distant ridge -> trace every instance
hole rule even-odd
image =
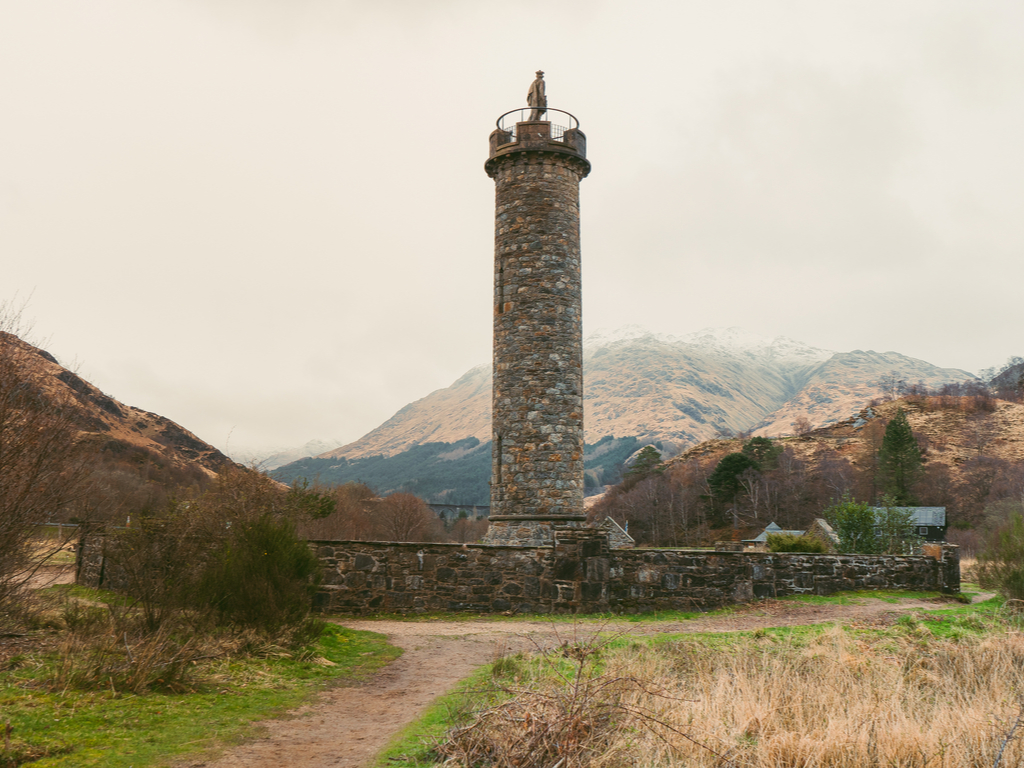
[[[592,333],[584,342],[586,443],[595,444],[605,436],[636,437],[642,442],[661,442],[671,454],[719,435],[753,430],[760,435],[792,434],[794,422],[803,417],[816,427],[849,418],[879,393],[878,380],[892,372],[911,383],[922,382],[931,388],[975,377],[960,369],[946,369],[894,352],[857,351],[836,353],[784,337],[766,338],[740,328],[708,328],[681,337],[658,334],[634,325]],[[358,458],[377,455],[389,457],[426,443],[454,443],[472,436],[483,443],[490,440],[490,365],[479,365],[450,385],[406,406],[381,425],[352,443],[321,453],[320,458]]]

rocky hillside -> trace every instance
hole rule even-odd
[[[660,442],[672,453],[725,433],[755,430],[758,434],[775,435],[794,433],[793,423],[804,417],[813,427],[835,422],[853,415],[879,393],[878,381],[891,373],[911,383],[922,382],[930,387],[973,378],[967,371],[940,368],[895,352],[856,351],[841,353],[818,349],[784,337],[769,339],[737,329],[710,329],[682,337],[660,336],[634,326],[611,333],[595,333],[584,342],[584,361],[586,442],[596,445],[604,436],[635,437],[644,442]],[[483,442],[490,440],[490,365],[473,368],[452,385],[404,407],[389,420],[355,442],[321,454],[322,458],[356,458],[374,455],[393,456],[417,445],[433,442],[454,443],[471,436]]]
[[[903,398],[862,409],[854,416],[803,435],[784,437],[779,444],[793,449],[797,457],[814,467],[825,458],[837,455],[847,459],[856,467],[875,455],[886,425],[901,407],[921,447],[926,466],[943,465],[957,480],[960,469],[979,457],[1016,464],[1024,464],[1024,404],[997,400],[992,403],[992,410],[975,409],[956,402],[945,408],[941,398]],[[693,459],[716,462],[727,454],[740,450],[743,440],[717,439],[694,446],[668,462],[669,466],[677,466]]]
[[[404,407],[380,426],[358,440],[320,455],[321,458],[356,458],[375,455],[392,456],[417,445],[429,443],[455,443],[472,436],[482,442],[490,442],[491,373],[488,365],[473,368],[447,388],[435,391],[423,398]]]
[[[1014,392],[1020,393],[1024,390],[1024,362],[1018,362],[1007,366],[991,380],[990,385],[995,391]]]
[[[46,395],[71,403],[83,438],[95,447],[97,458],[102,455],[115,460],[120,456],[128,466],[140,466],[144,461],[184,471],[197,470],[210,477],[232,462],[225,455],[176,423],[164,417],[126,405],[106,395],[94,386],[63,366],[49,353],[5,332],[0,332],[0,347],[24,372],[24,378],[38,384]]]

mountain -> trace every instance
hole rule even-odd
[[[792,426],[800,417],[806,418],[812,426],[820,426],[840,421],[857,412],[868,402],[879,395],[880,380],[893,375],[909,384],[922,383],[932,390],[947,383],[975,379],[972,375],[963,370],[938,368],[928,363],[893,352],[881,353],[857,350],[848,353],[836,353],[820,365],[809,371],[798,392],[751,428],[755,435],[772,436],[793,433]]]
[[[880,382],[887,379],[931,386],[974,378],[967,371],[940,368],[895,352],[837,352],[816,348],[785,337],[767,338],[737,328],[704,330],[681,337],[656,334],[636,325],[592,334],[584,342],[585,461],[587,493],[595,493],[617,480],[620,463],[645,444],[655,444],[667,457],[719,436],[751,431],[768,436],[787,434],[847,419],[880,394]],[[355,442],[276,468],[271,475],[286,483],[300,476],[331,483],[358,480],[372,485],[381,493],[397,490],[419,493],[432,502],[488,503],[491,378],[489,364],[470,369],[454,383],[404,407],[384,423]]]
[[[250,463],[265,471],[269,471],[305,458],[317,456],[337,448],[342,444],[338,441],[325,441],[318,439],[313,439],[301,446],[268,453],[258,454],[247,458]]]
[[[793,422],[804,416],[815,427],[849,417],[880,391],[877,382],[891,373],[912,383],[920,381],[929,386],[975,378],[966,371],[940,368],[895,352],[857,351],[842,353],[819,349],[785,337],[765,338],[738,328],[707,329],[682,337],[655,334],[635,325],[613,331],[595,333],[584,341],[584,382],[586,441],[594,445],[605,436],[634,437],[646,442],[662,442],[672,453],[721,434],[753,430],[769,436],[794,432]],[[324,458],[358,458],[374,455],[393,456],[417,445],[433,442],[453,443],[471,436],[483,442],[490,440],[490,365],[475,367],[447,388],[438,390],[402,408],[393,417],[358,440],[320,455]]]
[[[740,538],[751,538],[772,521],[786,529],[804,529],[826,508],[847,494],[858,501],[877,503],[885,490],[877,456],[890,423],[902,409],[920,450],[922,465],[910,489],[919,506],[946,507],[949,541],[960,544],[969,555],[984,546],[985,530],[1021,510],[1024,497],[1024,403],[998,399],[978,387],[951,387],[938,394],[915,392],[868,406],[852,417],[802,434],[775,439],[776,456],[766,453],[757,473],[744,475],[727,504],[714,504],[707,490],[726,456],[754,446],[744,438],[716,439],[703,442],[664,462],[659,473],[647,482],[588,499],[593,516],[612,515],[640,540],[653,545],[702,544],[732,536],[734,525]]]
[[[850,417],[798,436],[786,436],[778,444],[793,449],[797,457],[814,466],[829,456],[841,456],[856,465],[873,460],[886,425],[902,408],[921,448],[926,467],[940,465],[957,474],[980,458],[1024,466],[1024,404],[993,399],[979,407],[969,396],[953,398],[908,396],[866,407]],[[743,439],[714,439],[690,448],[665,462],[668,467],[682,465],[694,459],[716,462],[729,453],[740,451]]]
[[[0,331],[0,350],[14,368],[23,386],[36,386],[44,397],[71,405],[81,438],[92,446],[97,463],[104,462],[111,468],[133,474],[146,475],[145,481],[155,482],[158,475],[174,478],[211,477],[224,468],[234,464],[225,455],[170,419],[124,404],[106,395],[96,387],[64,367],[49,353],[9,333]]]
[[[432,503],[487,505],[490,497],[491,442],[484,443],[474,436],[453,442],[433,442],[413,446],[406,450],[389,456],[378,454],[354,458],[338,457],[307,457],[273,470],[270,474],[276,480],[288,484],[300,478],[331,485],[355,482],[367,484],[382,496],[396,492],[414,493]],[[586,469],[585,483],[589,493],[600,492],[608,483],[620,480],[619,467],[643,446],[636,437],[617,438],[607,437],[593,445],[587,445],[584,454]]]
[[[470,370],[447,388],[438,390],[404,407],[388,420],[358,440],[322,454],[321,458],[354,458],[376,455],[393,456],[416,445],[434,442],[453,443],[468,437],[475,437],[481,442],[490,441],[491,374],[490,365],[481,365]]]

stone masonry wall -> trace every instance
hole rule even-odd
[[[605,534],[592,529],[558,530],[556,547],[517,547],[447,544],[403,544],[364,542],[311,542],[325,567],[326,579],[316,599],[317,610],[356,614],[384,612],[448,611],[499,612],[600,612],[633,613],[671,609],[708,609],[731,603],[803,593],[824,595],[843,590],[884,588],[960,592],[958,548],[946,545],[937,556],[868,556],[864,555],[720,552],[689,550],[609,550]]]
[[[579,181],[589,170],[589,162],[566,151],[544,151],[524,148],[491,158],[487,167],[496,184],[494,334],[493,361],[493,457],[490,543],[541,545],[544,531],[526,539],[516,534],[535,518],[583,515],[583,401]],[[515,515],[519,520],[502,521],[504,515]]]
[[[609,549],[607,534],[599,529],[558,529],[555,547],[518,547],[483,545],[318,541],[309,542],[324,567],[325,579],[313,602],[316,610],[349,614],[437,611],[560,613],[587,612],[637,613],[671,609],[685,610],[708,609],[731,603],[796,594],[829,594],[840,590],[893,588],[958,593],[960,589],[959,549],[952,545],[931,545],[926,556],[901,556],[728,552],[681,550]],[[97,532],[83,536],[78,554],[77,584],[123,591],[127,585],[122,570],[106,560],[106,536]]]

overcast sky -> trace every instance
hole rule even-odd
[[[131,405],[166,415],[231,454],[293,446],[313,438],[354,440],[406,405],[490,359],[494,184],[483,172],[489,134],[499,114],[522,105],[535,69],[546,70],[549,104],[579,117],[594,170],[581,186],[586,331],[634,323],[674,335],[734,324],[768,336],[785,335],[826,349],[897,351],[940,365],[976,371],[1024,352],[1024,10],[1022,2],[775,1],[491,2],[484,0],[0,0],[0,300],[25,302],[36,340],[107,393]]]

